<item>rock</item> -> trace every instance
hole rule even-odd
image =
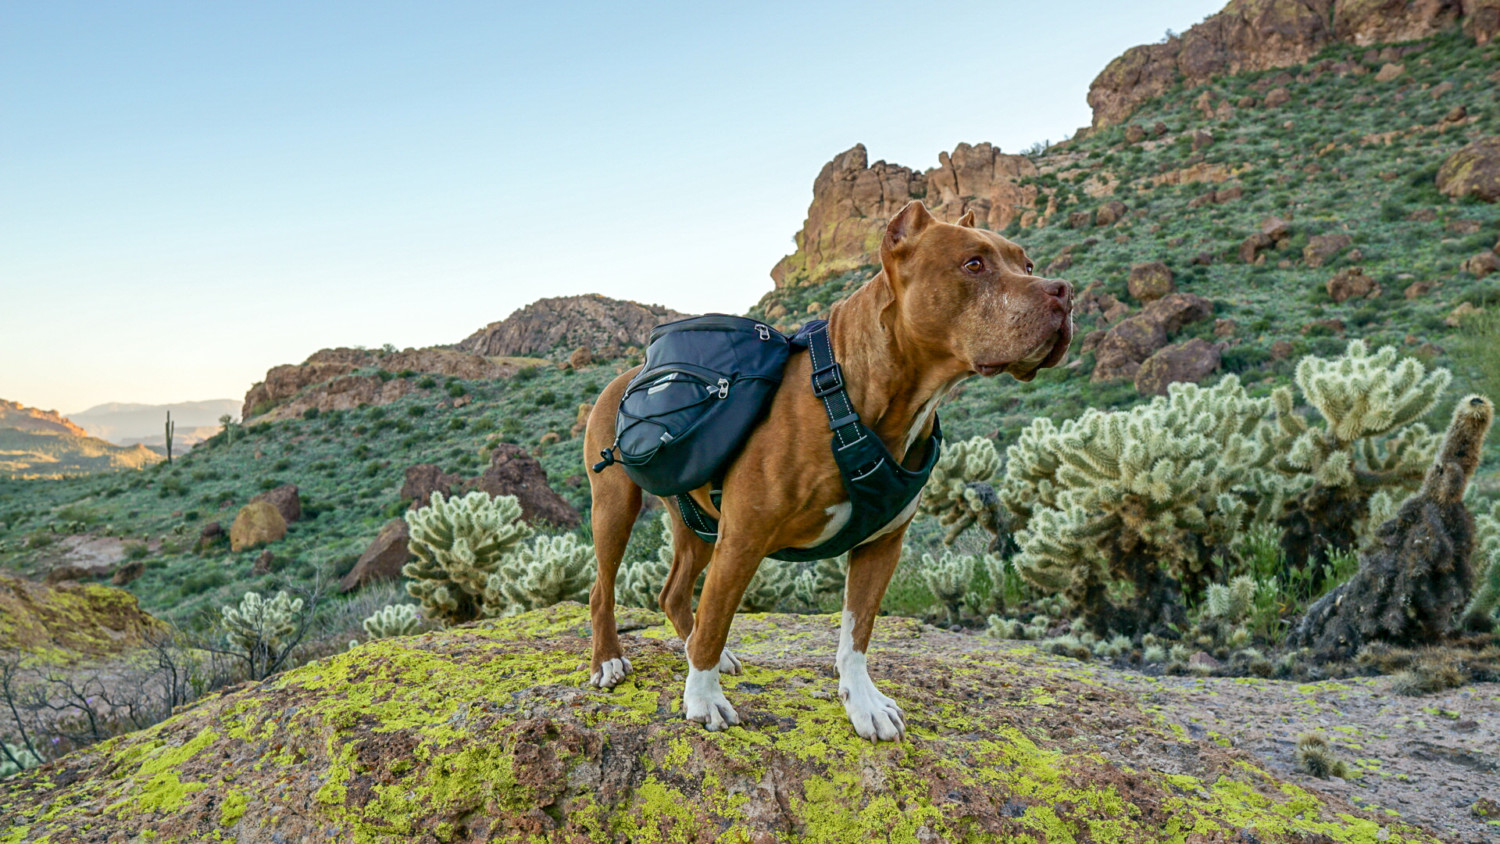
[[[1404,291],[1404,297],[1408,300],[1414,300],[1422,297],[1438,287],[1439,283],[1435,281],[1417,281],[1407,286]]]
[[[1397,43],[1425,39],[1451,26],[1458,21],[1460,4],[1444,0],[1355,0],[1340,0],[1333,4],[1333,19],[1335,36],[1342,41],[1360,46]]]
[[[402,577],[402,568],[412,557],[409,548],[409,526],[404,518],[396,518],[385,524],[376,538],[364,552],[349,573],[339,580],[339,592],[346,593],[377,581],[398,580]]]
[[[1181,292],[1175,292],[1150,303],[1142,310],[1142,316],[1160,323],[1167,334],[1174,334],[1186,325],[1212,317],[1214,307],[1212,301],[1196,294]]]
[[[209,547],[225,534],[220,522],[216,521],[212,521],[204,525],[200,532],[200,536],[195,549],[200,553],[204,550]]]
[[[1463,105],[1458,105],[1449,110],[1445,115],[1443,119],[1443,123],[1456,123],[1464,121],[1468,115],[1467,108]]]
[[[1241,198],[1244,192],[1242,185],[1231,185],[1231,186],[1214,191],[1213,196],[1213,202],[1216,204],[1224,204]]]
[[[271,574],[277,561],[270,549],[265,549],[257,558],[252,567],[251,575],[255,576]]]
[[[1272,239],[1263,233],[1255,233],[1245,239],[1238,248],[1238,257],[1242,263],[1254,263],[1261,250],[1269,248],[1273,245]]]
[[[1483,278],[1493,272],[1500,270],[1500,256],[1493,252],[1488,251],[1475,254],[1465,261],[1462,266],[1462,270],[1478,278]]]
[[[272,503],[262,500],[248,503],[239,510],[229,530],[231,550],[237,552],[279,540],[284,537],[287,531],[287,524]]]
[[[1104,290],[1101,282],[1093,282],[1075,298],[1073,314],[1076,318],[1095,316],[1097,324],[1109,324],[1125,316],[1129,311],[1129,307]]]
[[[1493,136],[1472,142],[1451,155],[1442,163],[1436,178],[1437,188],[1444,194],[1451,197],[1461,197],[1472,195],[1487,202],[1500,201],[1500,136]]]
[[[1000,647],[891,616],[875,619],[873,673],[881,689],[901,704],[914,733],[905,744],[874,746],[853,734],[827,668],[837,637],[826,616],[739,615],[728,644],[754,661],[749,677],[724,686],[745,724],[714,734],[680,716],[682,646],[662,631],[660,615],[632,610],[625,626],[653,633],[623,637],[636,673],[615,693],[587,689],[587,610],[573,603],[416,636],[374,640],[259,682],[204,698],[157,726],[77,750],[65,761],[22,772],[7,781],[6,814],[30,839],[78,842],[203,840],[204,829],[236,841],[526,841],[958,842],[971,840],[1161,842],[1164,830],[1193,830],[1191,841],[1259,839],[1312,842],[1353,829],[1367,839],[1433,844],[1438,838],[1397,818],[1356,808],[1338,795],[1285,782],[1252,755],[1179,733],[1130,694],[1103,685],[1078,663]],[[298,759],[294,776],[276,759]]]
[[[1101,227],[1112,225],[1124,217],[1128,209],[1122,201],[1112,200],[1099,207],[1095,215],[1095,225]]]
[[[288,525],[299,520],[302,511],[298,487],[293,484],[284,484],[266,492],[261,493],[251,498],[250,502],[265,501],[273,505]]]
[[[442,348],[413,349],[391,354],[360,349],[337,348],[320,350],[302,364],[275,367],[247,392],[241,418],[256,422],[300,418],[305,411],[314,408],[322,412],[353,409],[363,405],[387,404],[415,391],[415,386],[408,379],[349,374],[361,368],[377,368],[390,372],[412,371],[472,380],[507,377],[517,369],[511,365],[495,363],[478,355]]]
[[[1314,320],[1303,325],[1300,330],[1301,334],[1305,336],[1311,334],[1320,332],[1325,334],[1340,335],[1344,334],[1346,330],[1346,325],[1341,319],[1333,318]]]
[[[1134,379],[1135,386],[1142,395],[1166,395],[1168,384],[1180,382],[1199,382],[1220,368],[1221,354],[1219,347],[1200,338],[1194,338],[1183,343],[1166,346],[1152,355],[1141,364]]]
[[[488,324],[460,342],[457,349],[479,356],[544,356],[558,349],[615,349],[644,344],[652,328],[661,323],[681,318],[685,315],[664,307],[614,299],[595,294],[577,296],[544,298],[515,311],[503,320]]]
[[[433,494],[439,492],[446,497],[451,495],[453,490],[465,481],[460,475],[445,473],[435,464],[419,464],[406,468],[404,475],[404,482],[399,494],[401,498],[411,502],[410,509],[419,509],[428,505]]]
[[[1380,68],[1375,77],[1375,81],[1383,83],[1392,81],[1399,77],[1405,73],[1405,69],[1404,65],[1392,63],[1387,63]]]
[[[1221,338],[1231,338],[1236,336],[1238,332],[1238,325],[1233,319],[1221,318],[1215,321],[1214,332],[1214,336]]]
[[[593,404],[589,403],[580,403],[577,410],[575,421],[570,429],[570,437],[576,439],[585,433],[588,420],[593,408]]]
[[[1215,671],[1221,668],[1222,664],[1210,654],[1204,651],[1195,652],[1189,659],[1188,664],[1190,668],[1195,668],[1210,672]]]
[[[1294,346],[1288,341],[1283,339],[1274,341],[1270,348],[1270,352],[1272,359],[1277,361],[1289,359],[1294,353]]]
[[[124,586],[138,579],[144,574],[146,566],[143,560],[135,560],[121,564],[115,571],[111,578],[111,583],[116,586]]]
[[[1465,319],[1476,314],[1482,313],[1483,309],[1477,307],[1470,302],[1462,302],[1451,311],[1444,321],[1447,326],[1455,328],[1459,327]]]
[[[1351,246],[1353,242],[1351,235],[1343,233],[1312,236],[1303,251],[1304,262],[1310,267],[1320,267],[1335,257],[1341,252]]]
[[[1269,108],[1275,108],[1285,105],[1291,101],[1291,96],[1289,92],[1286,88],[1276,88],[1268,92],[1264,100],[1264,105]]]
[[[973,209],[979,225],[998,232],[1033,206],[1038,188],[1019,182],[1038,173],[1035,163],[1024,155],[1005,155],[988,143],[975,145],[959,144],[951,153],[940,153],[938,167],[922,172],[882,161],[870,165],[864,145],[856,145],[825,165],[813,184],[813,199],[803,226],[795,237],[797,250],[779,261],[770,272],[777,288],[802,285],[876,262],[878,245],[886,223],[912,199],[921,198],[939,220],[953,221]]]
[[[1435,209],[1431,208],[1420,208],[1412,211],[1406,215],[1405,219],[1409,221],[1418,222],[1434,222],[1437,218],[1437,213]]]
[[[1381,289],[1374,279],[1366,275],[1362,267],[1350,267],[1342,270],[1329,279],[1325,286],[1328,294],[1337,303],[1342,303],[1352,298],[1376,298],[1382,293]]]
[[[589,346],[583,345],[575,349],[569,357],[567,362],[568,366],[576,370],[592,365],[594,361],[594,356],[592,351]]]
[[[1481,47],[1500,34],[1500,0],[1467,0],[1463,5],[1466,15],[1462,30]]]
[[[1167,334],[1161,322],[1143,315],[1137,315],[1124,320],[1108,331],[1095,348],[1096,362],[1090,381],[1097,382],[1122,378],[1134,378],[1141,362],[1167,343]]]
[[[1192,265],[1199,266],[1211,266],[1216,263],[1217,258],[1215,254],[1211,252],[1199,252],[1191,261]]]
[[[1165,135],[1168,131],[1167,125],[1162,121],[1155,121],[1151,128],[1151,133],[1154,138],[1159,138]]]
[[[1124,138],[1127,143],[1133,144],[1138,143],[1144,139],[1146,134],[1144,129],[1138,125],[1132,124],[1126,127],[1124,131]]]
[[[480,477],[468,483],[466,488],[482,490],[492,496],[515,495],[522,509],[522,517],[528,521],[550,523],[558,527],[573,528],[580,523],[579,513],[549,486],[546,472],[537,461],[520,446],[508,443],[499,443],[492,453],[490,465]]]
[[[101,575],[99,571],[74,565],[65,564],[54,567],[48,571],[43,581],[46,585],[53,585],[66,582],[79,582],[91,580]]]
[[[538,440],[538,445],[543,447],[555,444],[561,441],[561,435],[555,431],[547,431]]]
[[[1482,225],[1479,220],[1464,218],[1448,220],[1444,225],[1444,229],[1448,234],[1462,235],[1466,235],[1478,233],[1481,229]]]
[[[19,656],[23,664],[51,670],[64,662],[138,651],[152,635],[167,632],[167,626],[140,609],[137,598],[129,592],[100,584],[63,581],[45,584],[0,574],[0,652],[8,661]],[[6,833],[14,833],[8,789],[16,782],[7,778],[3,787],[6,791]],[[127,667],[116,661],[115,667]],[[20,678],[12,674],[12,682]]]
[[[1195,130],[1191,136],[1191,148],[1193,152],[1197,152],[1206,147],[1212,145],[1214,141],[1214,137],[1210,132],[1202,130]]]
[[[1093,217],[1090,212],[1084,211],[1076,211],[1069,214],[1067,221],[1067,227],[1071,229],[1083,229],[1091,226]]]
[[[1175,290],[1172,271],[1163,262],[1155,261],[1133,266],[1129,272],[1128,287],[1130,295],[1143,303],[1158,300]]]
[[[1290,225],[1286,220],[1273,216],[1264,219],[1261,223],[1261,229],[1260,233],[1273,242],[1280,242],[1290,236]]]

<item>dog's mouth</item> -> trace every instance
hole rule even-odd
[[[1072,326],[1070,316],[1055,334],[1045,338],[1023,356],[1011,362],[983,363],[974,363],[973,370],[982,376],[989,377],[1005,372],[1022,382],[1030,382],[1041,369],[1057,366],[1067,354],[1072,338]]]

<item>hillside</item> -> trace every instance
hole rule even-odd
[[[77,475],[128,469],[137,469],[154,464],[163,458],[143,446],[122,447],[88,435],[83,428],[53,411],[43,411],[0,399],[0,475],[18,478],[55,479]]]
[[[220,418],[226,415],[237,417],[240,411],[240,403],[232,398],[156,405],[114,402],[96,406],[70,415],[70,419],[92,436],[121,445],[142,444],[164,454],[164,422],[169,411],[174,424],[174,453],[179,455],[221,428]]]

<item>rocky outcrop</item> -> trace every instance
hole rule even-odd
[[[443,472],[436,464],[419,464],[406,468],[404,475],[404,482],[399,494],[401,498],[409,502],[412,509],[428,506],[434,493],[440,493],[446,496],[452,495],[452,490],[461,486],[466,481],[462,476]]]
[[[876,619],[871,670],[877,684],[903,707],[912,733],[906,743],[873,745],[855,737],[829,671],[839,622],[832,616],[740,615],[728,643],[746,658],[746,674],[723,683],[745,724],[714,734],[680,716],[682,648],[655,613],[627,611],[623,641],[636,673],[609,693],[588,688],[588,611],[577,603],[560,606],[425,634],[374,640],[260,683],[205,699],[157,726],[87,748],[7,780],[6,812],[21,840],[188,842],[213,834],[244,843],[307,841],[585,842],[1105,841],[1135,844],[1172,838],[1190,841],[1382,841],[1394,844],[1436,843],[1437,836],[1386,814],[1360,810],[1338,797],[1279,779],[1248,754],[1172,727],[1125,692],[1100,684],[1081,663],[886,617]]]
[[[49,661],[79,659],[117,653],[141,646],[152,632],[165,631],[165,625],[142,610],[135,596],[123,590],[92,584],[64,583],[52,586],[0,575],[0,654],[15,651],[28,655],[41,655]]]
[[[301,519],[302,509],[298,487],[294,484],[285,484],[250,498],[250,503],[264,501],[272,505],[278,512],[286,523],[290,524]]]
[[[362,404],[377,405],[390,403],[415,390],[415,386],[404,380],[349,374],[364,369],[377,369],[392,373],[413,372],[465,379],[489,379],[507,377],[516,371],[516,366],[492,362],[479,355],[441,348],[410,349],[392,353],[346,348],[336,348],[317,351],[302,364],[277,366],[268,371],[265,380],[257,383],[247,392],[242,410],[244,420],[271,421],[299,416],[312,407],[322,412],[352,409]]]
[[[1174,292],[1145,306],[1140,313],[1126,318],[1111,328],[1093,345],[1097,361],[1090,379],[1094,382],[1118,379],[1136,379],[1142,363],[1166,345],[1169,337],[1187,324],[1209,318],[1213,312],[1213,303],[1204,297],[1184,292]]]
[[[17,402],[0,399],[0,428],[7,428],[24,431],[43,431],[67,434],[79,437],[89,436],[85,430],[56,411],[45,411],[25,406]]]
[[[481,476],[465,485],[467,489],[484,491],[492,496],[515,495],[522,509],[522,518],[528,521],[549,523],[559,527],[576,528],[581,522],[578,512],[550,487],[546,472],[537,460],[522,447],[507,443],[499,443],[492,453],[490,465]]]
[[[913,199],[922,199],[938,219],[952,221],[972,209],[980,225],[995,230],[1003,229],[1025,212],[1036,197],[1036,188],[1018,183],[1025,177],[1037,175],[1036,165],[1026,156],[1004,154],[987,142],[976,145],[959,144],[952,153],[940,153],[939,166],[922,172],[880,160],[870,166],[866,149],[861,143],[837,156],[823,167],[814,183],[812,202],[802,229],[795,236],[796,252],[783,258],[770,272],[777,288],[809,283],[877,261],[879,244],[888,220]]]
[[[1143,395],[1166,395],[1168,386],[1173,383],[1186,382],[1198,383],[1217,371],[1221,362],[1221,352],[1218,346],[1200,338],[1194,338],[1186,342],[1170,345],[1157,351],[1141,363],[1134,380],[1138,392]]]
[[[1307,266],[1316,268],[1328,263],[1353,244],[1353,238],[1344,232],[1323,235],[1316,235],[1310,238],[1308,243],[1303,250],[1303,258]]]
[[[396,518],[387,523],[381,530],[377,537],[357,561],[353,569],[339,581],[339,592],[349,592],[374,582],[386,580],[399,580],[402,575],[401,569],[411,558],[409,547],[409,526],[404,518]]]
[[[1375,298],[1381,295],[1383,289],[1373,278],[1365,274],[1362,267],[1349,267],[1335,274],[1325,285],[1325,289],[1334,302],[1342,303],[1354,298]]]
[[[1162,298],[1175,290],[1174,276],[1170,268],[1160,260],[1131,266],[1128,278],[1128,291],[1132,297],[1143,303],[1148,303]]]
[[[1472,142],[1451,155],[1442,164],[1437,175],[1437,187],[1444,194],[1453,197],[1463,197],[1473,194],[1476,198],[1489,202],[1500,202],[1500,135]]]
[[[1331,43],[1340,42],[1362,46],[1425,39],[1461,21],[1466,32],[1482,44],[1500,30],[1500,0],[1231,0],[1222,11],[1162,43],[1133,47],[1110,63],[1092,82],[1088,96],[1096,129],[1124,122],[1139,104],[1163,94],[1179,83],[1191,87],[1224,75],[1303,64]]]
[[[648,305],[591,294],[580,296],[545,298],[519,309],[502,321],[491,323],[457,344],[457,350],[483,356],[545,356],[556,352],[564,355],[580,347],[589,347],[593,358],[612,359],[631,346],[645,348],[651,329],[661,323],[683,318],[683,314],[658,305]]]
[[[285,536],[287,531],[287,524],[275,507],[268,501],[256,501],[243,506],[238,512],[229,531],[231,550],[237,552],[279,540]]]

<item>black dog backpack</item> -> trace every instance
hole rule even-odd
[[[635,484],[660,497],[675,496],[686,525],[707,542],[716,542],[718,524],[685,493],[711,483],[716,505],[723,472],[764,415],[781,380],[790,353],[807,349],[812,359],[811,391],[825,407],[833,455],[851,505],[850,521],[829,540],[813,548],[785,548],[769,556],[793,562],[832,558],[860,545],[899,516],[921,492],[940,454],[941,434],[936,416],[921,467],[908,471],[862,421],[850,402],[824,319],[810,321],[792,339],[754,320],[724,315],[711,315],[664,324],[653,330],[644,367],[628,384],[616,420],[617,441],[592,468],[596,473],[618,461]]]

